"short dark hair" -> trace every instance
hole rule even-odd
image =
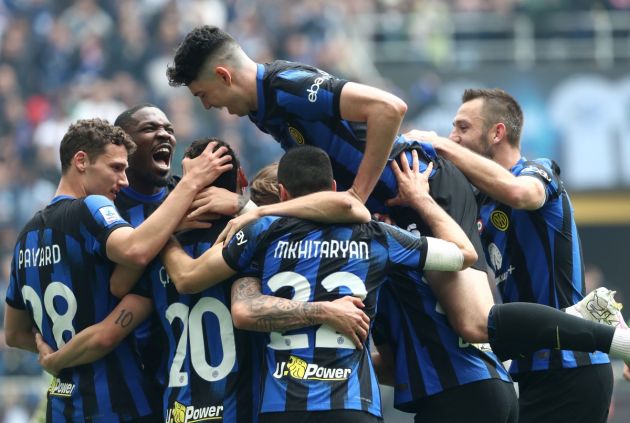
[[[231,162],[233,166],[230,170],[220,175],[211,185],[216,187],[220,187],[236,193],[238,171],[240,164],[238,159],[234,151],[230,145],[224,141],[216,138],[207,138],[193,141],[191,145],[184,151],[184,157],[195,158],[199,156],[210,142],[216,142],[217,144],[212,151],[216,151],[219,147],[226,147],[228,150],[227,154],[231,156],[232,160]]]
[[[132,124],[137,122],[132,116],[138,111],[145,108],[153,108],[160,109],[153,104],[149,103],[142,103],[133,106],[120,113],[116,119],[114,125],[121,128],[126,131],[127,131]]]
[[[222,51],[223,48],[228,45],[237,45],[235,39],[228,33],[215,26],[205,25],[194,28],[191,32],[189,32],[176,50],[173,65],[167,67],[167,77],[171,86],[175,86],[188,85],[198,77],[201,69],[208,57]]]
[[[283,185],[293,198],[321,191],[330,190],[333,180],[332,166],[329,157],[322,149],[311,146],[300,146],[290,150],[280,159],[278,167],[278,183]]]
[[[273,204],[280,202],[277,176],[278,162],[266,166],[257,173],[251,181],[249,188],[251,200],[258,206]]]
[[[70,167],[73,158],[78,151],[84,151],[88,156],[91,163],[95,160],[104,153],[106,146],[111,144],[124,146],[128,154],[132,154],[137,147],[128,134],[123,131],[120,127],[113,126],[106,120],[98,118],[80,120],[70,125],[60,144],[60,156],[62,171],[63,175]]]
[[[516,100],[510,95],[502,89],[495,88],[493,89],[466,89],[462,97],[462,104],[478,98],[484,99],[483,112],[483,116],[486,121],[485,130],[489,130],[490,126],[500,122],[505,125],[508,140],[511,145],[517,147],[520,145],[520,137],[524,119],[522,109]]]

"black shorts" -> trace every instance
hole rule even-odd
[[[287,412],[283,412],[263,413],[259,415],[259,423],[318,423],[322,422],[327,423],[383,423],[382,419],[364,411],[354,410],[333,410],[329,411],[311,411],[297,412],[293,411]]]
[[[564,369],[530,372],[518,375],[519,391],[520,423],[555,423],[560,422],[583,423],[606,423],[612,396],[613,382],[613,372],[610,364],[599,364],[570,369]]]
[[[415,408],[416,415],[414,421],[418,423],[447,423],[472,422],[495,423],[518,423],[518,402],[513,383],[495,379],[490,379],[464,385],[444,391],[438,394],[427,397],[417,402]]]

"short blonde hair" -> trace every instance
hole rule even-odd
[[[250,198],[255,204],[259,206],[277,203],[280,201],[278,184],[277,179],[277,175],[278,163],[273,163],[261,169],[254,177],[250,184]]]

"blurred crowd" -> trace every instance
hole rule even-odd
[[[177,45],[190,29],[201,24],[215,24],[233,33],[249,55],[258,62],[281,58],[314,64],[342,77],[377,85],[395,91],[409,101],[409,97],[392,84],[382,79],[369,58],[352,22],[354,16],[375,13],[388,15],[389,28],[393,28],[412,12],[444,19],[449,13],[485,11],[502,14],[525,13],[538,17],[549,11],[630,8],[630,0],[454,0],[448,1],[426,0],[177,0],[0,0],[0,296],[2,300],[8,283],[11,253],[19,228],[53,197],[59,172],[58,145],[70,122],[77,119],[98,116],[113,121],[120,112],[130,105],[148,101],[163,108],[173,123],[180,146],[202,137],[217,136],[229,141],[241,156],[248,176],[280,154],[278,146],[248,122],[222,113],[205,113],[185,88],[168,87],[165,70]],[[41,373],[34,357],[7,350],[0,332],[0,375],[33,375]],[[412,107],[428,98],[421,88],[412,94],[410,112],[418,111]],[[417,37],[424,36],[419,26],[407,25]],[[388,31],[374,31],[382,36]],[[3,315],[4,299],[0,308]]]

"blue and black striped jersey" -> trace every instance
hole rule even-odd
[[[516,210],[488,198],[483,201],[480,211],[482,224],[480,230],[488,262],[493,272],[504,302],[532,302],[547,305],[559,309],[569,307],[584,297],[584,275],[581,248],[571,202],[560,178],[558,165],[548,159],[538,159],[531,161],[521,158],[511,170],[513,175],[535,177],[544,185],[546,196],[544,204],[538,210]],[[562,368],[572,368],[592,364],[608,363],[607,355],[599,352],[587,353],[559,350],[541,350],[526,358],[513,361],[511,371],[514,376],[521,372]]]
[[[230,310],[232,281],[227,281],[193,295],[179,294],[169,278],[161,261],[157,258],[151,264],[133,292],[153,299],[160,326],[165,334],[165,343],[159,347],[167,355],[166,385],[163,397],[163,410],[166,422],[221,421],[234,423],[249,423],[257,421],[259,392],[259,364],[262,357],[262,335],[233,328]],[[213,226],[207,230],[192,230],[178,235],[178,239],[189,255],[196,258],[210,248],[227,222],[226,219],[213,222]]]
[[[226,262],[238,272],[255,262],[262,278],[262,293],[304,301],[319,301],[334,300],[346,295],[353,295],[363,299],[366,314],[372,319],[376,312],[378,288],[385,280],[388,272],[398,269],[423,269],[428,246],[424,237],[417,237],[392,226],[376,222],[360,225],[324,225],[292,218],[266,217],[247,226],[235,236],[222,252]],[[362,410],[377,416],[381,415],[380,393],[367,346],[362,350],[356,349],[352,341],[327,325],[320,325],[280,333],[274,332],[268,333],[263,367],[261,412],[344,410]]]
[[[378,311],[373,328],[375,345],[388,344],[392,351],[395,364],[394,406],[404,412],[418,412],[419,400],[446,390],[473,382],[490,379],[499,379],[511,383],[511,378],[501,363],[491,351],[483,345],[474,346],[464,341],[454,332],[430,287],[419,271],[398,271],[390,274],[391,283],[387,284],[381,289],[378,301]]]
[[[137,327],[134,333],[144,370],[157,384],[157,389],[163,390],[166,384],[166,371],[165,354],[160,354],[161,349],[165,342],[163,331],[155,314],[151,314],[149,318]],[[128,187],[121,189],[115,200],[115,204],[121,216],[134,227],[138,227],[157,209],[177,183],[179,178],[171,175],[168,185],[152,195],[144,195]]]
[[[28,310],[46,342],[55,349],[60,348],[78,332],[103,320],[118,303],[118,299],[110,294],[110,278],[114,265],[106,256],[105,247],[107,238],[112,231],[129,224],[120,217],[113,203],[104,196],[90,196],[80,199],[64,196],[53,198],[50,205],[36,214],[20,233],[14,252],[10,284],[7,294],[7,303],[16,308]],[[141,364],[132,342],[125,340],[105,357],[90,364],[64,369],[48,390],[49,406],[52,422],[74,422],[87,420],[95,422],[112,422],[129,421],[152,414],[157,408],[150,397],[149,384],[141,370]]]
[[[259,64],[257,76],[257,110],[249,115],[251,121],[279,142],[285,151],[300,145],[311,145],[321,148],[330,156],[334,175],[339,191],[351,188],[365,149],[366,122],[350,122],[341,118],[339,103],[342,89],[346,81],[337,78],[319,69],[303,64],[284,61],[275,61],[269,64]],[[397,190],[397,181],[389,166],[386,166],[366,205],[374,213],[388,213],[385,201],[396,196]],[[410,141],[400,135],[396,139],[390,155],[390,161],[411,145],[421,146],[418,150],[425,153],[424,163],[435,157],[435,153],[429,145]]]

